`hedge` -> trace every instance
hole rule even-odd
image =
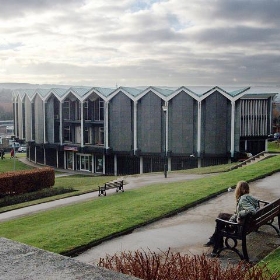
[[[49,188],[55,184],[55,173],[53,168],[48,167],[42,168],[29,170],[9,172],[0,174],[0,196],[13,195],[17,195],[40,190],[45,188]]]

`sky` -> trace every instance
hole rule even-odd
[[[0,83],[24,83],[111,87],[126,86],[168,86],[173,87],[197,85],[215,86],[227,85],[246,86],[263,85],[280,86],[280,0],[118,0],[0,0]]]

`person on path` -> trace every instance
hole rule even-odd
[[[236,204],[236,211],[234,214],[222,213],[218,214],[218,218],[229,221],[234,222],[242,223],[242,221],[246,215],[250,213],[254,215],[259,208],[259,200],[249,194],[250,191],[248,182],[243,181],[239,181],[236,186],[235,192]],[[216,228],[214,233],[213,234],[209,239],[209,241],[203,245],[207,247],[212,246],[214,246],[216,242],[218,243],[218,247],[221,248],[223,247],[223,239],[219,240],[217,240],[217,228]]]
[[[14,149],[12,147],[10,154],[10,158],[13,158],[14,156]]]

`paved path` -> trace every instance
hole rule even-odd
[[[103,258],[107,255],[113,255],[122,251],[150,250],[154,252],[163,252],[169,249],[173,252],[179,252],[183,254],[209,254],[213,248],[202,247],[207,242],[209,237],[213,232],[215,224],[215,219],[219,212],[227,212],[232,213],[235,208],[235,203],[234,192],[228,192],[179,214],[171,218],[167,218],[136,230],[132,233],[103,243],[77,256],[76,259],[87,263],[98,263],[99,258]],[[252,261],[258,261],[264,257],[267,253],[273,250],[280,245],[280,239],[276,237],[275,233],[268,235],[262,231],[258,234],[254,233],[249,236],[248,241],[248,249],[249,255]],[[250,183],[251,194],[261,199],[271,201],[280,197],[280,188],[279,184],[280,178],[280,173],[278,173],[257,181]],[[237,262],[239,260],[236,254],[225,255],[225,260],[231,259]]]
[[[233,212],[235,207],[234,196],[234,192],[228,192],[190,209],[171,218],[165,219],[136,230],[132,233],[101,244],[77,256],[76,259],[86,263],[97,263],[99,259],[107,254],[112,255],[121,251],[150,250],[156,252],[165,251],[170,248],[172,252],[180,252],[184,254],[196,254],[209,253],[211,249],[203,247],[203,244],[208,241],[208,237],[212,234],[215,224],[215,219],[219,212]],[[68,198],[7,212],[0,214],[0,221],[11,219],[65,205],[93,199],[103,199],[103,197],[99,197],[97,192],[87,194]],[[120,178],[125,180],[125,189],[131,189],[155,183],[164,183],[187,180],[191,180],[207,176],[216,176],[214,175],[189,175],[171,172],[166,179],[162,173],[130,176]],[[280,172],[250,184],[251,190],[251,194],[264,200],[270,201],[280,197],[280,189],[279,185],[280,177]],[[258,261],[280,244],[279,240],[274,235],[269,239],[267,235],[263,236],[261,232],[258,236],[253,236],[255,246],[249,251],[249,255],[253,260]],[[116,192],[113,190],[108,190],[107,196]]]
[[[42,211],[48,210],[54,208],[70,204],[78,203],[84,201],[95,199],[101,199],[103,198],[98,196],[98,192],[92,192],[86,194],[80,195],[43,203],[31,206],[10,211],[2,213],[0,213],[0,222],[3,221],[12,219]],[[191,180],[200,178],[210,175],[189,175],[177,173],[170,173],[167,178],[164,178],[164,175],[158,173],[156,174],[148,174],[136,176],[128,176],[119,178],[125,180],[124,190],[131,189],[139,187],[156,183],[165,183],[178,181]],[[112,189],[106,191],[107,195],[114,194],[116,190]],[[58,175],[61,176],[71,175],[74,173],[65,173]]]

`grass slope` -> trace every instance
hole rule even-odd
[[[179,182],[167,184],[158,184],[124,192],[123,193],[68,206],[1,223],[0,232],[0,236],[6,237],[27,244],[50,251],[60,253],[65,253],[74,249],[100,240],[116,233],[125,231],[142,224],[161,217],[169,213],[183,208],[197,201],[218,193],[236,185],[237,181],[242,180],[251,181],[273,173],[280,170],[280,157],[276,156],[246,167],[217,175],[192,181]]]

